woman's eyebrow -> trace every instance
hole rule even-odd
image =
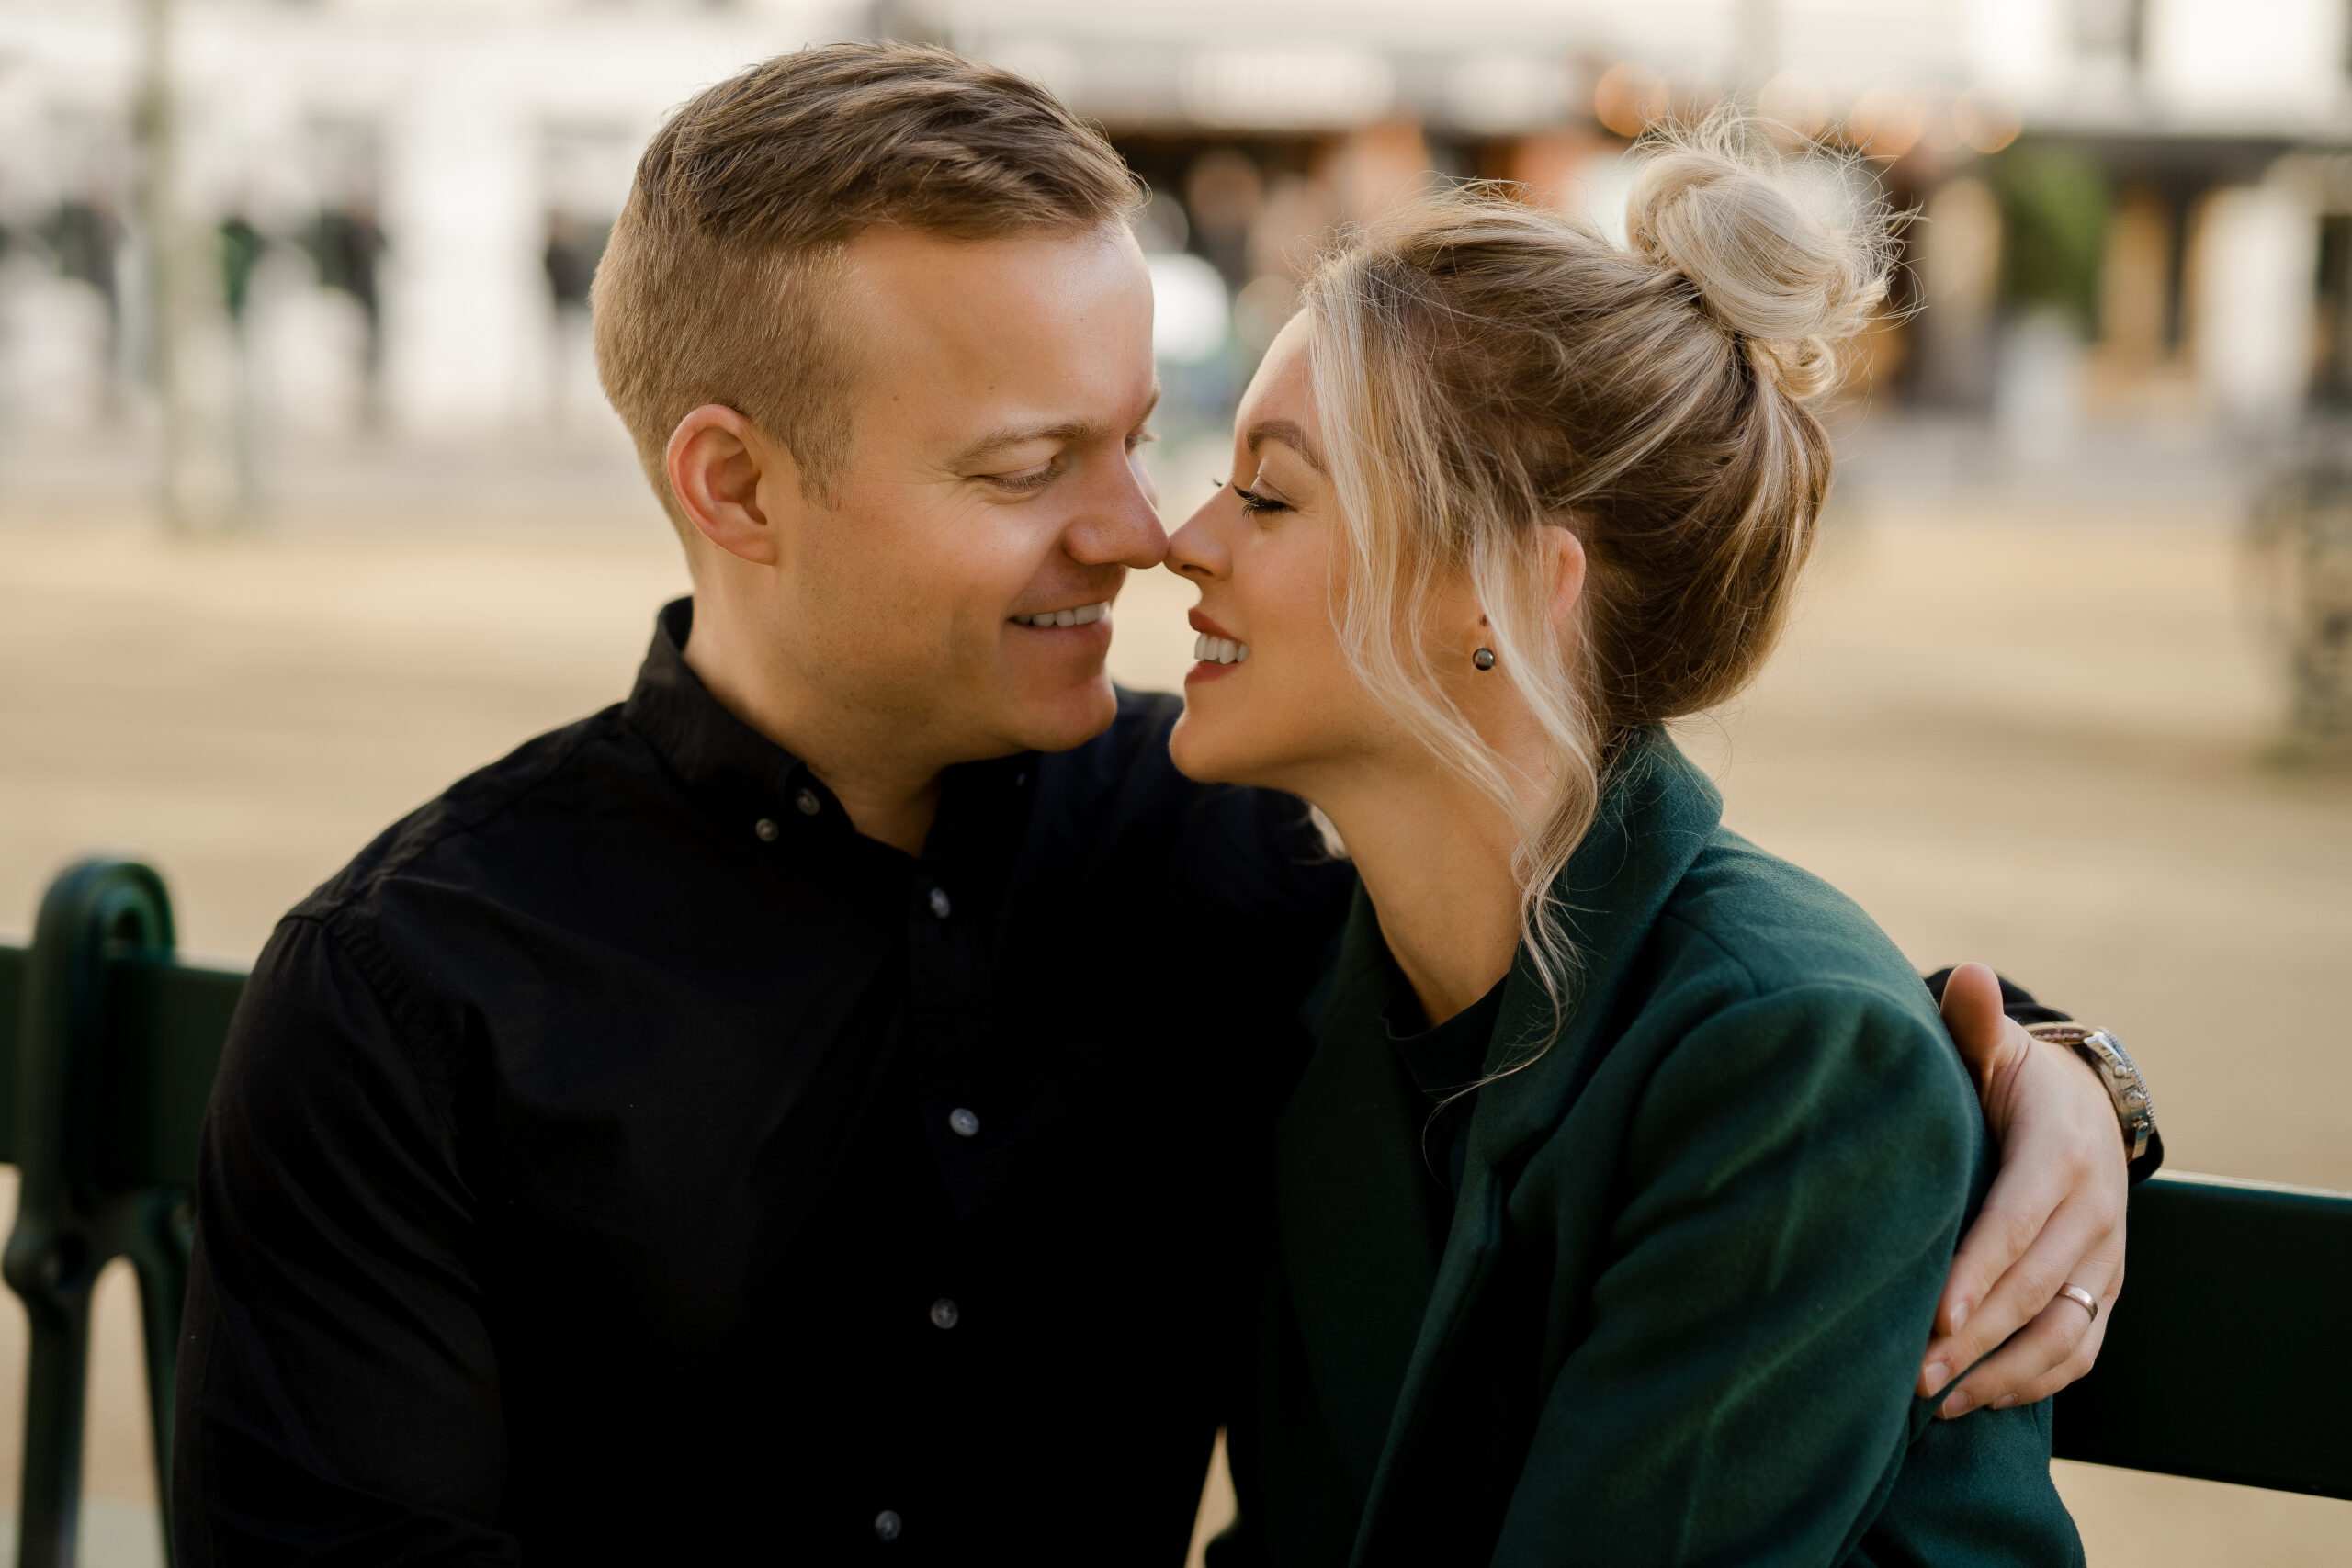
[[[1267,440],[1276,440],[1291,447],[1319,474],[1329,477],[1328,470],[1304,428],[1295,422],[1287,420],[1270,420],[1253,425],[1247,434],[1245,445],[1250,452],[1255,457],[1261,443]]]

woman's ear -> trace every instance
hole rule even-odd
[[[1586,584],[1587,557],[1580,538],[1566,525],[1549,525],[1544,529],[1544,538],[1553,562],[1553,584],[1547,612],[1555,626],[1564,622],[1577,607]]]
[[[672,491],[688,522],[717,547],[750,562],[774,566],[782,557],[775,519],[766,502],[778,495],[797,495],[797,475],[788,453],[764,437],[747,417],[721,404],[707,404],[689,412],[673,431],[665,452],[665,466]]]

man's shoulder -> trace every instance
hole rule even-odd
[[[1311,930],[1317,939],[1340,918],[1353,880],[1351,866],[1334,859],[1313,825],[1306,803],[1276,790],[1191,779],[1177,769],[1169,752],[1170,734],[1184,708],[1177,694],[1121,690],[1114,723],[1090,742],[1046,759],[1049,788],[1039,797],[1043,821],[1033,821],[1033,832],[1070,840],[1063,846],[1137,868],[1153,889],[1216,909],[1219,916]]]
[[[1182,699],[1171,694],[1120,690],[1114,721],[1092,739],[1067,750],[1043,754],[1040,803],[1063,829],[1092,837],[1105,832],[1118,839],[1154,838],[1173,831],[1203,800],[1235,793],[1232,786],[1202,784],[1181,773],[1170,757],[1168,739],[1183,708]]]
[[[1194,789],[1201,787],[1177,771],[1168,753],[1168,739],[1184,707],[1182,697],[1170,693],[1135,691],[1115,687],[1116,709],[1113,722],[1102,733],[1069,751],[1051,754],[1050,761],[1080,769],[1108,780],[1136,777],[1139,769],[1143,778],[1166,788]]]
[[[1076,749],[1048,757],[1046,767],[1060,773],[1060,799],[1071,806],[1105,811],[1115,823],[1173,835],[1208,826],[1210,839],[1234,837],[1255,849],[1269,819],[1285,825],[1274,836],[1285,844],[1306,821],[1306,807],[1291,795],[1247,785],[1194,780],[1178,770],[1168,743],[1185,705],[1178,694],[1119,690],[1117,715],[1105,731]]]
[[[594,764],[599,756],[633,744],[618,704],[586,717],[535,737],[504,756],[459,780],[383,830],[348,863],[289,911],[288,917],[339,923],[379,900],[389,887],[404,880],[422,879],[492,892],[504,857],[481,852],[484,837],[558,836],[582,815],[581,803],[556,786]]]

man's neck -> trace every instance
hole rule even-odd
[[[944,766],[935,758],[909,756],[867,724],[808,698],[774,660],[759,659],[741,638],[727,634],[721,618],[696,614],[683,654],[686,664],[722,706],[759,733],[798,757],[837,798],[858,832],[912,855],[920,855],[938,810]]]
[[[920,856],[937,814],[942,789],[942,773],[935,771],[910,790],[900,781],[883,779],[851,770],[830,770],[811,760],[808,765],[841,803],[854,827],[865,836],[885,842],[910,856]]]

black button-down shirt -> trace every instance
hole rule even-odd
[[[1080,750],[954,768],[920,857],[862,837],[808,768],[722,710],[682,660],[691,606],[671,605],[628,702],[530,743],[395,826],[281,923],[248,986],[208,1121],[180,1395],[175,1515],[186,1563],[742,1561],[1181,1562],[1254,1269],[1266,1132],[1306,1048],[1294,1015],[1345,906],[1350,874],[1322,857],[1296,801],[1183,780],[1165,753],[1174,698],[1123,696],[1114,728]]]

